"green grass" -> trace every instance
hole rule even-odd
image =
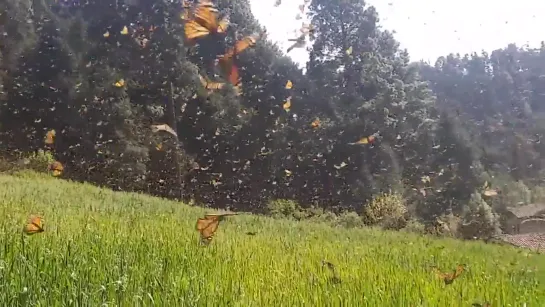
[[[326,225],[273,219],[250,215],[242,215],[226,218],[209,247],[200,246],[195,221],[206,210],[162,199],[137,194],[114,192],[83,184],[77,184],[40,175],[15,176],[0,175],[0,306],[98,306],[102,305],[119,306],[322,306],[469,306],[473,303],[489,301],[494,306],[538,306],[545,301],[545,256],[509,247],[426,237],[400,232],[388,232],[371,229],[350,230],[330,227]],[[467,271],[451,285],[446,285],[434,276],[430,268],[434,264],[445,270],[452,269],[459,263],[467,264]],[[46,232],[32,236],[21,236],[21,229],[29,214],[44,214]],[[342,283],[330,283],[331,273],[321,266],[321,259],[336,264]],[[255,236],[245,235],[248,231],[257,232]]]

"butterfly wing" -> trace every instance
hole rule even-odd
[[[258,36],[254,34],[246,37],[241,40],[238,41],[235,45],[235,53],[238,54],[240,53],[249,47],[253,47],[256,43],[258,38]]]
[[[195,20],[200,24],[206,28],[211,32],[215,32],[218,27],[218,16],[219,12],[215,6],[212,2],[203,0],[198,3],[194,13]]]
[[[239,54],[246,49],[255,45],[258,37],[257,33],[246,37],[236,42],[234,47],[230,48],[220,59],[220,65],[222,61],[224,65],[232,61],[236,54]]]
[[[30,235],[42,232],[44,231],[43,226],[43,222],[41,218],[39,217],[31,217],[30,219],[24,227],[23,230],[25,234]]]
[[[209,82],[206,87],[207,89],[212,90],[218,90],[223,88],[225,84],[226,83],[216,82]]]
[[[239,85],[240,81],[240,76],[238,66],[237,66],[233,63],[232,63],[227,77],[228,81],[232,84],[236,86]]]
[[[230,21],[228,17],[224,17],[218,24],[218,26],[216,30],[216,32],[221,34],[226,32],[229,25],[230,25]]]
[[[435,274],[436,274],[438,278],[443,279],[444,279],[448,277],[448,273],[444,273],[439,270],[438,268],[434,267],[433,269]]]
[[[462,265],[458,265],[455,271],[452,275],[452,279],[456,279],[458,277],[462,274],[464,270],[464,266]]]
[[[255,34],[246,37],[236,42],[234,47],[230,49],[223,55],[219,58],[219,63],[223,71],[230,83],[234,85],[235,87],[239,87],[240,83],[240,76],[238,66],[235,65],[234,62],[236,55],[248,48],[254,46],[259,36]],[[240,88],[237,89],[240,90]]]
[[[197,230],[200,232],[201,236],[201,241],[206,244],[210,243],[210,240],[211,242],[213,236],[218,228],[219,224],[219,218],[216,216],[211,217],[207,216],[204,217],[206,218],[199,218],[197,222]]]
[[[178,136],[175,130],[170,127],[170,126],[166,124],[162,124],[160,125],[152,125],[151,128],[152,132],[157,133],[155,132],[163,131],[167,132],[171,134],[177,138]]]
[[[209,90],[209,91],[222,89],[224,87],[225,83],[217,82],[211,82],[207,80],[207,79],[200,75],[199,76],[200,80],[202,85],[207,89]]]
[[[55,136],[56,136],[56,132],[55,130],[51,130],[46,133],[45,142],[46,145],[53,145]]]
[[[187,40],[191,42],[192,41],[196,39],[204,37],[210,34],[210,30],[200,24],[196,21],[194,20],[190,20],[185,23],[184,28],[185,35]]]
[[[56,177],[60,175],[61,175],[64,170],[64,168],[62,164],[58,161],[55,161],[49,165],[48,170],[51,171],[52,171],[53,176]]]
[[[224,57],[220,59],[220,65],[225,75],[227,80],[232,84],[236,86],[238,86],[240,82],[240,76],[238,67],[234,64],[232,57],[230,58]]]

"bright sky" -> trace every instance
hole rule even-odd
[[[395,30],[395,38],[401,43],[401,47],[408,49],[412,60],[416,61],[421,59],[434,63],[437,57],[453,52],[466,53],[483,50],[488,52],[505,47],[510,43],[515,43],[519,46],[526,44],[536,48],[545,37],[545,0],[522,0],[505,2],[489,0],[459,0],[455,1],[439,0],[367,0],[368,4],[375,6],[381,19],[380,24],[384,29]],[[268,38],[278,42],[285,52],[290,43],[287,39],[296,37],[303,20],[296,20],[296,16],[299,12],[298,5],[302,4],[304,0],[283,0],[279,7],[274,7],[275,0],[251,0],[253,15],[268,29]],[[289,55],[303,66],[308,58],[305,48],[292,50]]]

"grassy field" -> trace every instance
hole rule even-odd
[[[0,176],[0,306],[148,306],[152,305],[175,306],[359,306],[467,306],[488,301],[494,306],[541,306],[545,300],[545,256],[510,247],[437,239],[400,232],[388,232],[370,229],[353,230],[332,228],[325,225],[279,220],[250,215],[232,216],[223,222],[209,247],[201,247],[195,226],[196,220],[206,210],[162,199],[135,194],[114,192],[83,184],[76,184],[40,175]],[[30,214],[43,214],[47,231],[33,236],[22,236],[21,228]],[[433,274],[431,267],[435,265],[444,270],[453,270],[459,262],[467,265],[467,270],[451,284],[447,285]],[[331,272],[321,265],[322,259],[333,263],[337,268],[341,282],[333,283]],[[257,232],[251,237],[247,232]]]

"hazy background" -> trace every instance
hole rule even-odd
[[[530,0],[508,1],[501,5],[496,1],[488,0],[471,1],[467,0],[452,1],[438,0],[386,1],[371,0],[366,2],[376,7],[379,13],[381,25],[385,28],[396,32],[395,36],[403,48],[408,48],[412,60],[424,60],[433,63],[437,57],[452,52],[466,53],[483,49],[487,51],[505,47],[509,43],[515,43],[520,46],[528,44],[533,47],[538,46],[543,37],[545,26],[545,1]],[[299,11],[297,7],[304,1],[292,0],[284,0],[279,7],[274,7],[275,0],[252,0],[252,11],[261,23],[268,29],[269,37],[277,42],[285,50],[290,44],[285,40],[296,36],[303,20],[295,20]],[[304,64],[308,58],[305,49],[294,49],[289,55],[300,64]]]

